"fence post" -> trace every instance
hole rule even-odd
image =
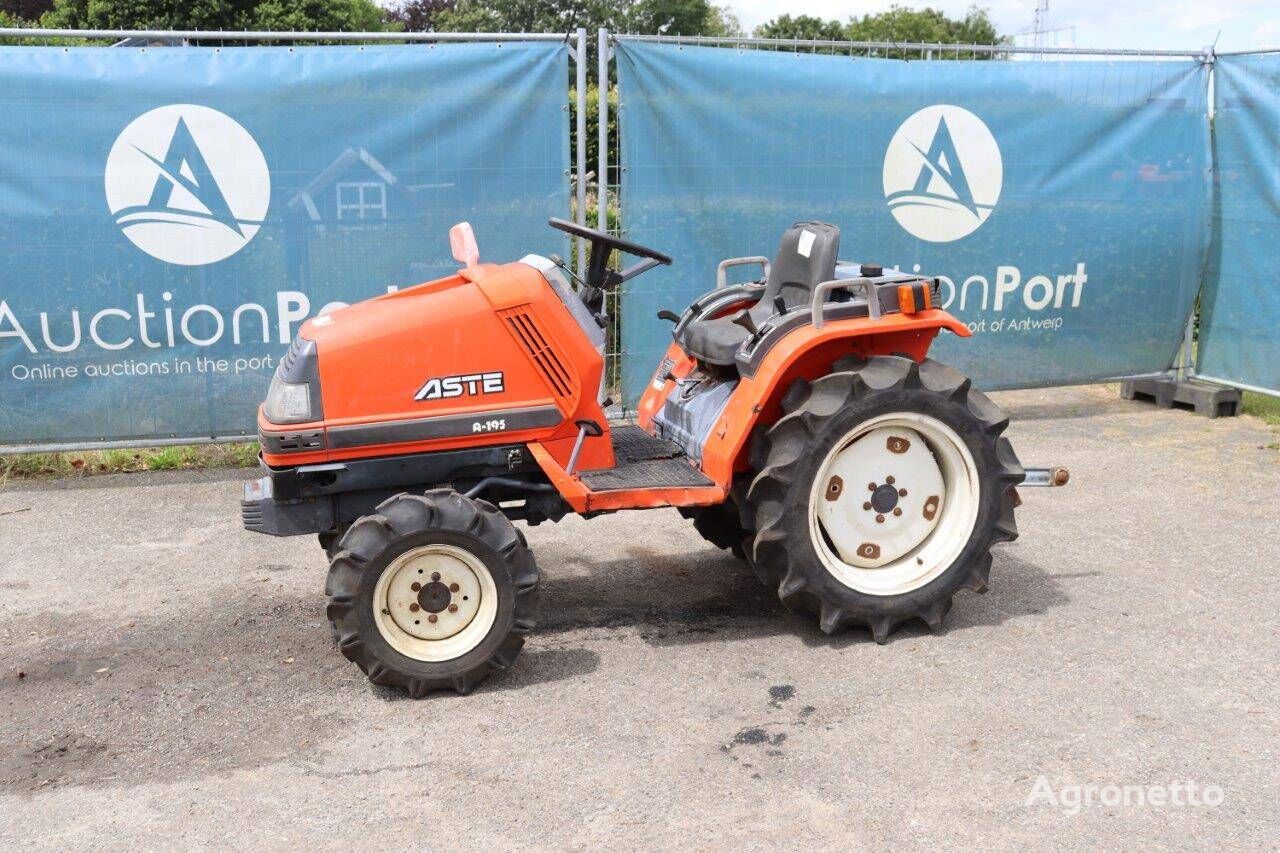
[[[609,40],[609,34],[606,28],[599,28],[597,41],[598,133],[597,184],[598,228],[603,231],[608,231],[608,171],[609,163],[608,146]]]
[[[576,220],[579,225],[586,225],[586,131],[587,43],[586,28],[579,27],[576,32],[576,80],[577,102],[576,129],[576,173],[577,177],[576,196],[577,207]],[[577,265],[579,277],[585,277],[586,267],[585,240],[578,239]]]

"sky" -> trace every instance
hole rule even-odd
[[[1280,0],[1066,0],[1049,0],[1048,27],[1061,30],[1043,35],[1041,43],[1083,47],[1197,50],[1215,42],[1218,50],[1246,50],[1261,47],[1280,47]],[[784,9],[792,15],[805,14],[844,21],[851,16],[884,11],[891,5],[890,0],[791,0]],[[977,0],[976,5],[986,8],[1001,33],[1016,34],[1031,29],[1036,0]],[[780,13],[776,0],[728,0],[747,31]],[[933,6],[956,18],[962,16],[974,0],[899,0],[899,4],[910,7]],[[1016,42],[1029,44],[1027,35],[1016,38]]]

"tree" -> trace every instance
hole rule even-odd
[[[456,5],[456,0],[408,0],[387,8],[388,19],[399,25],[405,32],[429,32],[437,29],[436,18],[443,12],[453,9]]]
[[[252,29],[282,31],[299,31],[314,30],[335,32],[340,31],[367,32],[387,30],[387,18],[385,10],[370,0],[266,0],[255,7],[252,14]]]
[[[53,0],[0,0],[0,20],[4,21],[5,26],[13,26],[22,21],[36,21],[53,7]]]
[[[848,39],[846,28],[836,20],[825,20],[809,15],[792,16],[788,14],[783,14],[756,28],[754,35],[760,38],[814,40],[830,40],[835,41]]]
[[[856,41],[886,41],[955,44],[1000,44],[999,35],[986,10],[975,6],[970,8],[963,19],[951,19],[939,10],[929,7],[917,10],[895,5],[885,12],[851,19],[847,29],[847,38]]]
[[[598,27],[606,27],[614,32],[638,34],[704,35],[739,35],[742,28],[730,9],[715,6],[708,0],[628,0],[624,3],[605,0],[458,0],[455,4],[432,15],[431,22],[437,31],[474,32],[566,32],[583,26],[593,33]]]
[[[963,18],[953,19],[936,9],[928,7],[917,10],[895,5],[887,11],[853,18],[846,24],[805,15],[793,16],[784,14],[755,29],[756,37],[814,40],[993,45],[1008,41],[1000,35],[985,9],[974,6],[970,8]],[[919,58],[919,51],[889,51],[880,52],[881,56]],[[965,58],[988,58],[990,53],[967,54]]]
[[[727,6],[712,7],[704,35],[735,38],[745,36],[746,34],[740,20],[731,7]]]
[[[712,31],[725,29],[725,12],[713,6],[706,0],[638,0],[628,11],[623,22],[626,32],[641,34],[693,35],[719,35],[723,33]]]
[[[53,8],[41,22],[53,27],[91,29],[163,29],[240,30],[251,29],[351,31],[383,30],[387,28],[386,12],[371,0],[185,0],[54,0]]]

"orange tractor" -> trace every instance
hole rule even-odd
[[[937,629],[959,589],[986,590],[993,543],[1015,539],[1016,485],[1065,482],[1065,472],[1025,471],[1003,433],[1008,418],[963,375],[926,355],[942,328],[966,338],[968,328],[935,305],[937,280],[838,260],[839,228],[803,221],[786,230],[776,257],[733,258],[720,263],[716,287],[680,313],[658,315],[674,323],[673,340],[639,403],[636,425],[610,424],[604,410],[604,294],[670,258],[654,250],[603,232],[553,218],[550,224],[591,244],[583,282],[559,258],[530,255],[510,264],[479,263],[474,237],[465,222],[449,232],[455,257],[464,265],[456,274],[321,315],[306,322],[279,366],[258,416],[264,477],[247,485],[242,511],[245,528],[273,535],[317,534],[330,559],[327,614],[340,650],[376,683],[401,686],[416,698],[440,688],[466,693],[490,672],[511,666],[536,620],[539,569],[517,520],[533,525],[574,512],[586,517],[627,509],[678,507],[704,538],[746,560],[788,607],[813,612],[826,633],[863,625],[882,643],[900,623],[918,619]],[[727,269],[759,265],[759,281],[729,286]],[[608,265],[614,249],[640,258],[619,272]]]

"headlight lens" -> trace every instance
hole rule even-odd
[[[266,418],[273,423],[281,424],[298,423],[313,420],[309,386],[305,384],[294,384],[283,382],[277,376],[272,381],[264,406]]]
[[[319,378],[317,345],[314,341],[298,336],[277,367],[263,405],[263,412],[267,420],[274,424],[291,424],[324,420]]]

